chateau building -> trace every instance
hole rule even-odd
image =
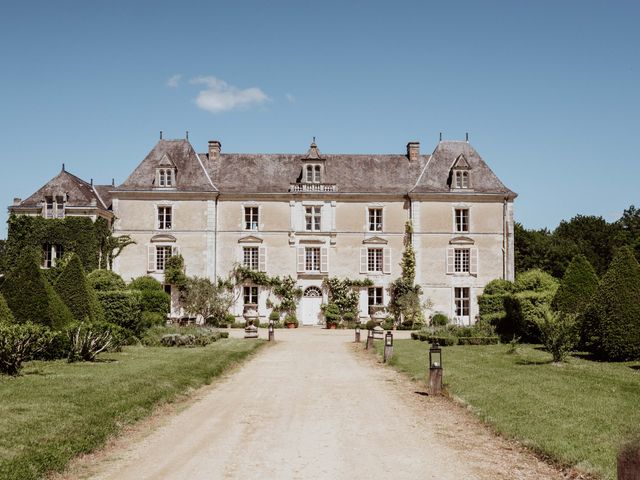
[[[113,221],[114,235],[128,234],[136,243],[125,248],[112,267],[127,280],[148,274],[163,282],[164,265],[169,256],[182,254],[188,275],[209,278],[225,277],[237,263],[273,275],[294,277],[304,292],[297,311],[301,325],[322,324],[321,304],[328,299],[321,283],[325,277],[369,278],[374,286],[360,289],[359,316],[368,319],[370,310],[388,304],[388,285],[400,276],[406,221],[412,221],[411,241],[416,253],[416,282],[422,286],[423,299],[432,301],[432,312],[440,311],[462,324],[474,323],[478,311],[477,298],[488,281],[498,278],[514,280],[513,205],[516,194],[504,185],[467,141],[440,141],[430,155],[421,154],[419,142],[409,142],[404,154],[323,154],[314,142],[305,154],[258,154],[222,153],[220,141],[209,141],[207,153],[197,154],[188,140],[160,140],[120,186],[92,185],[64,171],[23,202],[18,199],[9,209],[11,213],[48,216],[75,215],[103,216]],[[260,317],[268,317],[267,293],[261,286],[246,284],[239,293],[233,313],[239,317],[247,305],[257,309]]]

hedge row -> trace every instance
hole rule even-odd
[[[431,343],[437,342],[441,346],[468,345],[490,345],[499,343],[499,336],[472,336],[466,337],[444,336],[435,336],[427,332],[411,332],[411,338],[415,340],[425,341]]]

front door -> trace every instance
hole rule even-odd
[[[322,319],[321,313],[322,295],[320,288],[313,286],[305,289],[303,297],[301,301],[301,312],[302,316],[301,321],[302,325],[317,325],[321,323]]]

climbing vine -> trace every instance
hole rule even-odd
[[[227,284],[232,288],[249,283],[267,288],[269,292],[269,297],[267,301],[267,306],[279,312],[293,313],[296,309],[299,300],[302,296],[303,292],[297,285],[295,279],[288,275],[283,277],[275,276],[270,276],[263,272],[255,271],[241,265],[236,265],[230,275]],[[271,298],[271,294],[275,295],[277,302],[275,303]]]
[[[357,289],[375,285],[370,279],[360,279],[356,280],[350,279],[342,279],[335,277],[323,279],[323,287],[328,290],[329,301],[329,305],[333,304],[337,306],[341,317],[357,315],[359,298]]]

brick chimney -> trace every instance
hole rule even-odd
[[[413,141],[415,142],[409,142],[407,145],[407,156],[409,160],[409,161],[413,161],[417,160],[417,159],[420,154],[420,144],[421,143]]]
[[[219,141],[215,140],[210,140],[208,143],[208,151],[209,159],[212,160],[217,160],[219,157],[221,150],[221,144]]]

